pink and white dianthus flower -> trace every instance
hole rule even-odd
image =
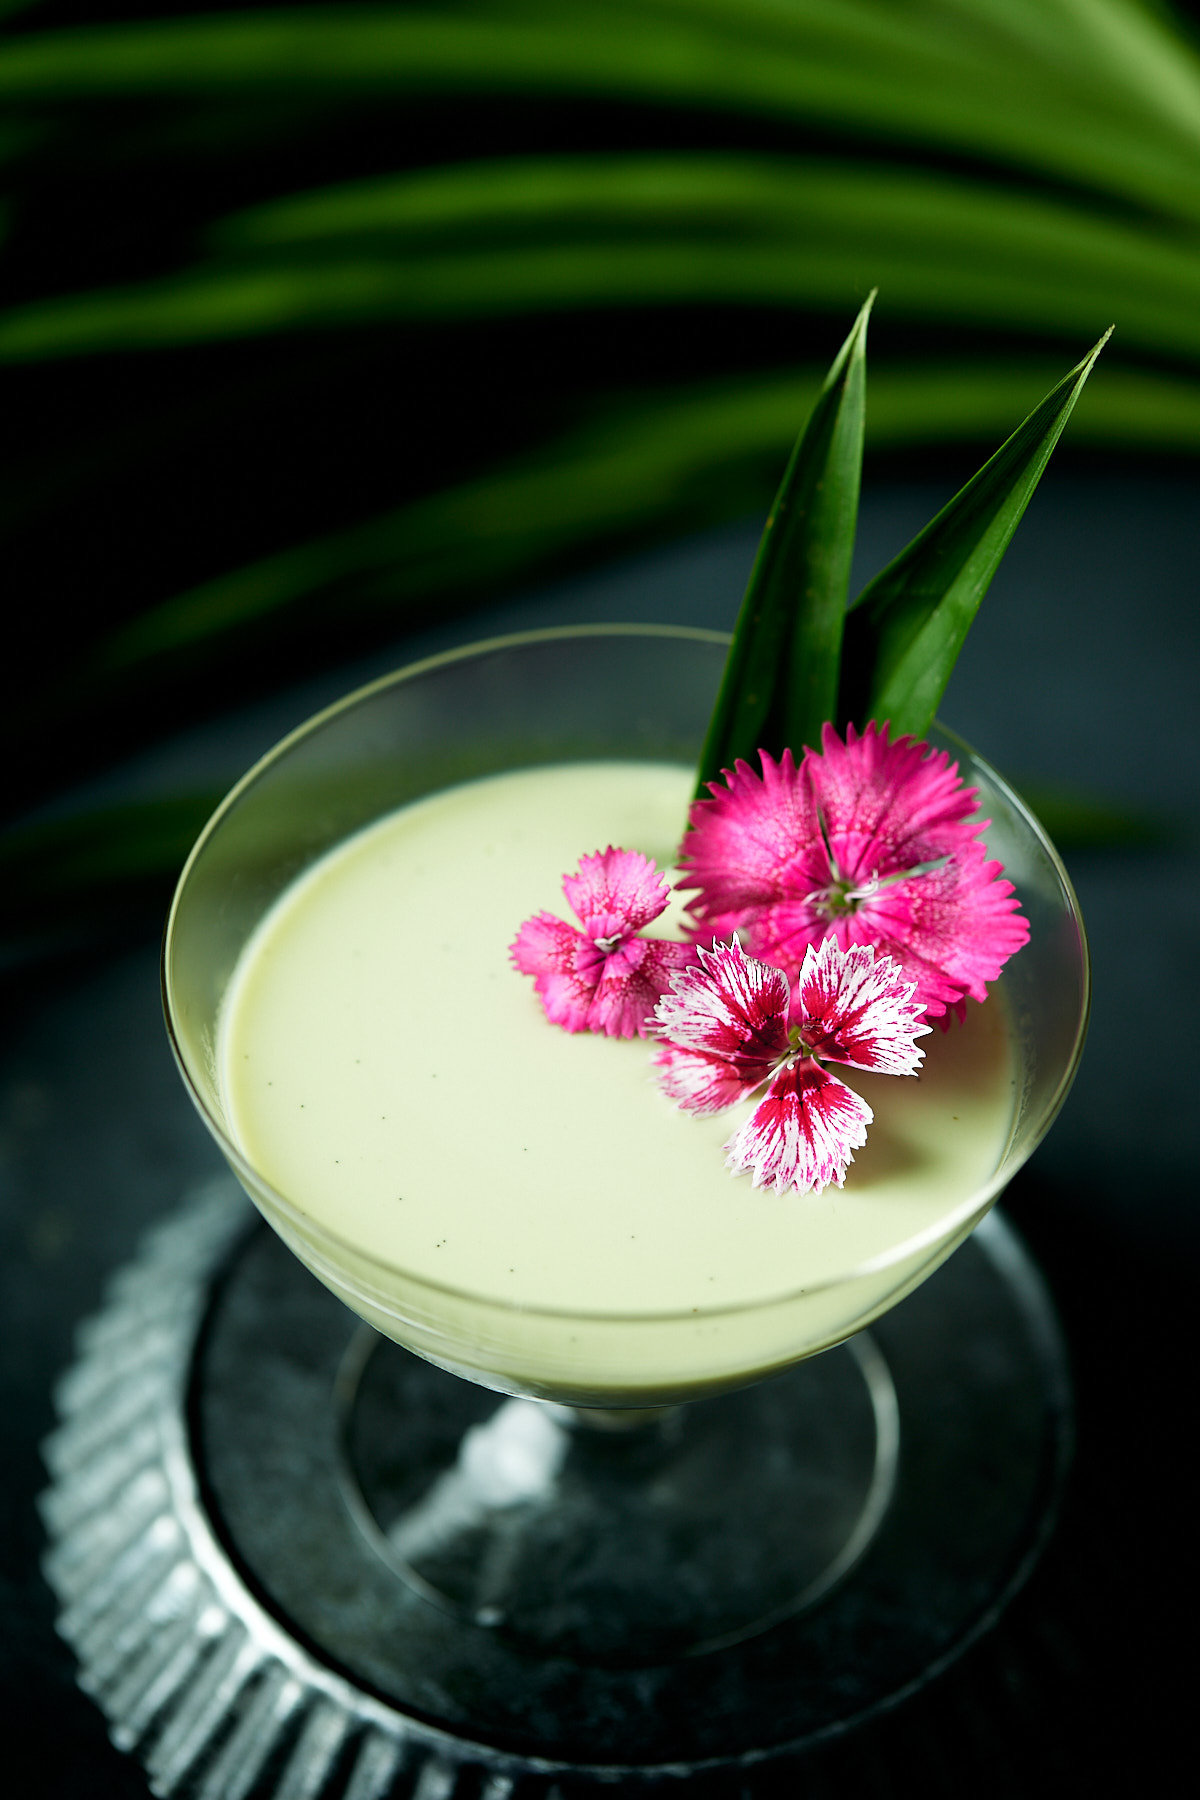
[[[612,847],[582,857],[576,874],[563,877],[563,891],[583,930],[548,912],[541,911],[523,923],[509,952],[517,970],[532,977],[548,1019],[570,1032],[591,1031],[617,1037],[645,1036],[656,1004],[668,988],[672,976],[695,960],[691,943],[641,936],[642,929],[662,914],[670,898],[669,886],[652,861],[639,853]]]
[[[989,860],[980,833],[988,822],[971,819],[979,795],[961,780],[949,755],[906,736],[889,743],[888,728],[871,723],[860,736],[851,725],[844,744],[830,725],[823,727],[821,753],[806,751],[798,767],[788,750],[779,762],[760,750],[761,778],[742,760],[691,809],[680,887],[698,891],[690,906],[696,936],[742,934],[753,957],[794,969],[808,949],[831,934],[843,949],[867,943],[891,957],[915,987],[919,1008],[931,1017],[961,1010],[966,996],[982,1001],[1006,960],[1028,940],[1028,926],[1000,864]]]
[[[660,1044],[654,1058],[662,1087],[682,1108],[699,1113],[716,1112],[767,1088],[753,1112],[725,1146],[732,1170],[752,1173],[753,1185],[812,1192],[843,1181],[854,1149],[862,1146],[874,1114],[865,1100],[824,1066],[828,1061],[887,1074],[916,1074],[924,1053],[914,1039],[929,1032],[914,987],[892,959],[863,944],[843,950],[832,936],[806,949],[794,997],[785,972],[744,953],[737,938],[696,952],[698,965],[677,975],[655,1011]]]

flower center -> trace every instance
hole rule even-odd
[[[819,918],[831,920],[855,913],[867,902],[875,898],[884,887],[939,871],[950,861],[949,855],[943,855],[884,876],[873,874],[856,884],[839,876],[831,857],[833,878],[825,888],[816,890],[806,898]]]
[[[877,878],[873,877],[865,883],[855,883],[835,878],[827,887],[815,891],[807,898],[819,917],[825,920],[837,919],[854,913],[877,892],[880,884]]]

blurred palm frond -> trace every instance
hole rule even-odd
[[[69,729],[86,730],[92,761],[345,650],[385,641],[407,623],[581,560],[764,507],[838,335],[868,288],[879,285],[866,439],[876,456],[995,445],[1111,319],[1119,331],[1072,424],[1070,443],[1111,452],[1194,456],[1200,448],[1200,58],[1184,24],[1149,0],[716,0],[477,0],[476,4],[188,9],[164,0],[152,16],[97,19],[95,7],[0,0],[0,140],[7,282],[0,317],[10,433],[0,525],[32,649],[14,665],[1,721],[13,813],[70,777]],[[114,844],[138,833],[113,820]]]

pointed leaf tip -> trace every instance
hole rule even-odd
[[[1095,363],[1112,336],[1115,329],[1115,321],[1103,333],[1099,339],[1080,361],[1065,379],[1069,381],[1074,377],[1079,377],[1081,382],[1086,379]]]
[[[972,621],[1095,362],[1113,332],[1111,325],[1087,355],[1053,388],[975,476],[853,602],[847,621],[838,705],[839,723],[890,720],[894,732],[926,736]]]
[[[860,488],[865,404],[865,351],[867,326],[876,291],[871,290],[833,362],[815,406],[795,446],[764,529],[738,620],[698,772],[697,796],[739,758],[751,759],[761,747],[776,753],[818,743],[822,725],[833,716],[837,698],[842,639]]]

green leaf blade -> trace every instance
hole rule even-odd
[[[864,424],[866,330],[875,293],[870,294],[834,362],[813,411],[794,448],[765,527],[736,626],[734,639],[700,762],[697,793],[735,761],[765,747],[775,752],[818,742],[822,723],[832,716],[837,697],[841,643],[860,488]]]
[[[854,603],[847,621],[844,676],[838,712],[840,723],[890,722],[893,732],[923,737],[928,731],[972,621],[1096,360],[1111,334],[1111,327],[1083,360],[1053,389],[983,467],[920,534],[874,579]]]

